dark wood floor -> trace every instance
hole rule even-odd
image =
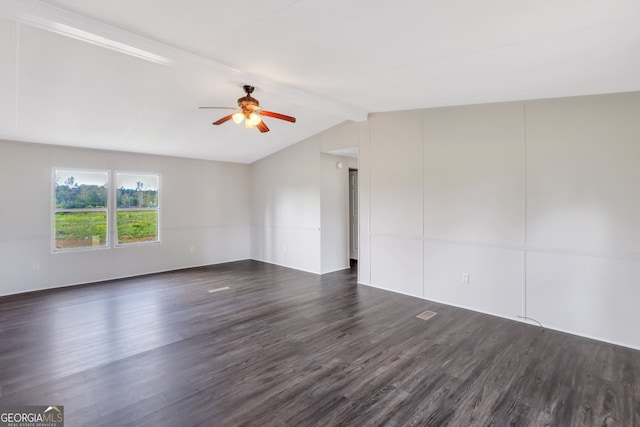
[[[475,426],[605,426],[640,426],[640,352],[355,284],[354,270],[319,276],[252,261],[241,262],[4,298],[0,298],[0,405],[64,405],[67,426],[307,426],[428,425]],[[428,308],[439,314],[427,321],[414,317]],[[224,286],[231,289],[209,293]]]

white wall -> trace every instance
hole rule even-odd
[[[524,219],[525,194],[523,106],[516,103],[431,110],[423,111],[424,145],[423,187],[424,193],[424,297],[430,299],[514,318],[522,314]],[[460,277],[467,272],[470,276],[470,285],[463,284]]]
[[[258,260],[316,273],[321,273],[321,176],[319,138],[316,136],[289,147],[251,164],[251,258]]]
[[[322,232],[322,274],[350,267],[349,179],[349,169],[358,169],[358,158],[329,154],[330,153],[343,153],[347,151],[358,152],[362,128],[369,128],[366,122],[361,123],[348,121],[340,124],[319,134],[320,140],[320,151],[327,154],[322,154],[322,183],[321,206]],[[336,168],[336,162],[341,162],[343,166],[342,170]]]
[[[324,153],[338,152],[347,149],[359,147],[360,131],[362,127],[367,122],[355,122],[347,121],[326,130],[318,135],[320,139],[320,150]]]
[[[0,141],[0,199],[2,203],[0,211],[0,295],[10,294],[148,273],[249,258],[250,254],[249,209],[249,167],[245,165],[125,153],[78,149],[4,141]],[[52,252],[51,232],[52,214],[52,171],[54,167],[136,171],[160,173],[161,177],[161,243],[75,252]],[[33,270],[33,263],[40,263],[40,270]]]
[[[352,159],[344,157],[327,154],[321,154],[321,274],[348,268],[350,264],[349,249],[349,165]],[[336,167],[339,162],[343,166],[340,168]]]
[[[369,137],[360,139],[360,187],[361,261],[359,282],[514,319],[527,315],[549,327],[640,349],[640,335],[635,327],[640,290],[640,167],[640,93],[611,95],[376,114],[369,117]],[[462,284],[461,275],[469,274],[470,284]]]
[[[422,189],[422,170],[423,156],[421,112],[408,112],[373,115],[370,119],[370,158],[368,164],[372,172],[370,176],[370,203],[371,281],[376,285],[414,296],[422,296],[422,243],[423,229],[422,206],[423,202]],[[361,169],[366,171],[367,167],[361,162]],[[390,265],[396,265],[394,269],[387,268]]]
[[[361,123],[347,122],[253,163],[251,167],[251,255],[254,259],[320,274],[341,269],[349,268],[349,204],[348,173],[349,167],[357,167],[357,159],[323,153],[328,151],[357,148]],[[338,161],[343,163],[343,169],[335,168]]]
[[[370,124],[368,120],[367,122],[361,125],[358,133],[359,141],[358,170],[358,193],[359,203],[358,210],[359,214],[358,223],[359,228],[358,261],[358,283],[371,284],[371,179],[371,173],[370,160],[371,156],[370,131]],[[365,164],[364,168],[362,162],[364,158]]]
[[[640,348],[640,334],[638,330],[638,305],[640,293],[640,93],[589,97],[526,103],[527,138],[527,315],[540,319],[551,327]]]

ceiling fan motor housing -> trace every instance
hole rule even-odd
[[[251,95],[255,88],[249,85],[242,86],[243,87],[247,95],[238,99],[237,102],[239,107],[245,112],[249,111],[250,112],[254,110],[259,107],[259,103],[257,99],[253,98]]]
[[[238,106],[244,109],[245,107],[252,106],[256,107],[260,106],[258,100],[248,95],[238,99]]]

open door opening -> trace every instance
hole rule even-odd
[[[352,268],[357,265],[358,255],[358,170],[350,168],[349,171],[349,236],[350,258],[350,263]]]

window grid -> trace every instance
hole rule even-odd
[[[133,245],[160,243],[160,175],[140,172],[114,172],[103,170],[53,168],[53,188],[52,203],[53,207],[52,230],[52,251],[59,252],[105,249]]]

